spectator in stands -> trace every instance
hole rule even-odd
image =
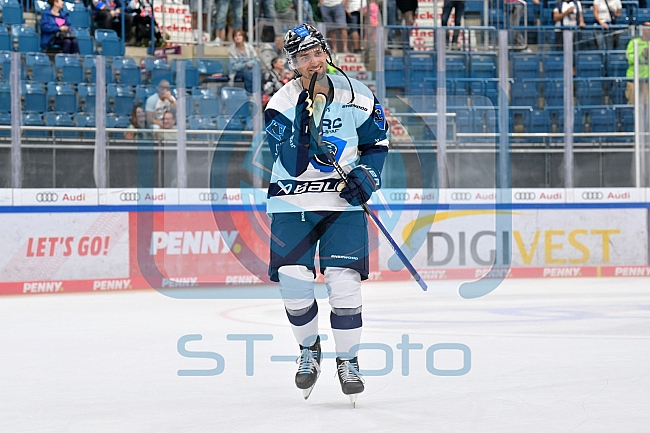
[[[94,6],[95,16],[95,22],[98,28],[103,29],[113,29],[122,38],[121,21],[122,5],[121,0],[92,0],[96,2]],[[130,35],[133,19],[131,15],[125,13],[124,17],[125,25],[125,32],[127,37]]]
[[[41,19],[41,46],[44,51],[54,46],[60,46],[63,53],[70,54],[78,54],[79,50],[78,43],[75,36],[71,32],[71,25],[67,14],[63,9],[63,0],[48,0],[48,4],[50,5],[50,9],[43,12]]]
[[[177,102],[174,96],[172,95],[169,81],[162,79],[157,86],[157,93],[150,96],[147,99],[145,107],[147,122],[150,125],[155,129],[160,129],[163,125],[163,117],[164,113],[173,110],[177,110]]]
[[[452,8],[454,11],[454,27],[460,27],[465,8],[465,0],[458,1],[454,0],[445,0],[443,5],[442,20],[443,26],[448,26]],[[457,45],[460,30],[454,30],[451,42],[451,50],[459,50],[458,43]],[[449,43],[449,37],[448,32],[445,33],[447,44]],[[398,1],[398,7],[399,5],[399,0]]]
[[[553,19],[556,27],[572,27],[579,26],[581,29],[585,27],[583,12],[581,4],[579,0],[559,0],[556,4],[553,10]],[[556,49],[560,49],[563,45],[563,31],[555,31]],[[575,40],[575,34],[574,36],[574,42]]]
[[[509,8],[508,12],[509,14],[509,22],[510,28],[517,27],[521,25],[521,18],[527,19],[527,17],[523,16],[524,12],[524,5],[517,0],[505,0]],[[518,30],[514,32],[514,45],[518,48],[524,48],[527,44],[522,31]],[[532,0],[534,4],[539,5],[541,1],[537,0]]]
[[[342,46],[342,52],[347,52],[347,42],[348,38],[346,14],[346,8],[345,4],[348,0],[319,0],[319,6],[323,22],[327,24],[328,34],[330,40],[330,44],[333,52],[340,52],[337,36],[337,32],[340,32],[340,39]]]
[[[178,135],[177,131],[168,131],[176,129],[176,113],[172,110],[164,111],[162,118],[162,129],[155,131],[155,139],[163,147],[162,156],[162,167],[163,165],[162,181],[163,187],[177,187],[177,150],[173,148],[177,145]]]
[[[294,6],[293,0],[275,0],[275,5],[276,15],[277,19],[285,21],[296,21],[296,9]]]
[[[273,70],[272,62],[275,58],[283,55],[284,38],[281,34],[274,37],[274,43],[265,43],[261,45],[259,56],[260,63],[262,72],[267,72]]]
[[[125,132],[125,139],[152,139],[153,135],[151,131],[144,131],[147,129],[146,114],[145,110],[139,105],[135,105],[132,110],[131,117],[130,116],[131,122],[128,129],[137,129],[137,132]]]
[[[353,52],[356,53],[360,52],[360,35],[361,13],[362,8],[366,8],[367,4],[366,0],[347,0],[346,9],[346,18],[349,29],[349,33],[351,37]]]
[[[247,92],[253,93],[252,82],[252,78],[253,68],[255,64],[254,59],[257,59],[257,53],[255,49],[250,43],[246,42],[246,33],[240,28],[233,30],[233,39],[234,43],[228,48],[229,60],[229,69],[231,77],[231,81],[241,78],[244,82],[244,86]]]
[[[609,50],[613,49],[615,36],[609,27],[611,25],[615,23],[616,18],[621,17],[622,11],[622,5],[620,0],[594,0],[593,7],[593,12],[596,23],[594,23],[602,28],[595,30],[595,39],[597,47],[602,50],[605,49]]]
[[[254,8],[254,17],[259,18],[264,18],[270,20],[275,20],[276,18],[275,0],[255,0],[253,4]]]
[[[650,22],[644,22],[642,25],[642,33],[640,37],[633,38],[627,45],[626,54],[629,66],[626,73],[626,78],[634,78],[634,62],[635,64],[634,47],[635,43],[638,43],[638,66],[640,87],[639,91],[642,102],[648,101],[649,56],[650,28]],[[626,88],[625,95],[629,104],[634,104],[635,100],[634,81],[628,81]]]
[[[232,26],[236,29],[243,29],[243,0],[219,0],[216,22],[217,34],[216,42],[218,43],[226,40],[226,17],[227,19],[229,5],[232,5],[234,21]]]
[[[263,98],[262,102],[265,108],[271,97],[285,85],[291,79],[292,73],[286,69],[284,57],[275,57],[272,61],[273,69],[264,73],[262,82]]]
[[[396,0],[396,6],[400,11],[404,20],[404,26],[413,26],[415,23],[415,15],[417,8],[418,4],[418,0]],[[463,3],[463,9],[464,7],[464,2],[457,2],[459,3]],[[446,23],[447,21],[443,19],[443,23]],[[447,1],[443,2],[446,6]],[[447,20],[449,18],[447,15]],[[390,7],[390,3],[388,6]]]
[[[153,11],[150,0],[131,0],[128,4],[127,11],[132,17],[132,21],[135,31],[136,45],[139,46],[143,44],[145,40],[151,40],[151,24]],[[154,30],[155,46],[162,46],[162,35],[158,24],[154,19]]]

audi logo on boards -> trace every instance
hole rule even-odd
[[[390,199],[396,201],[405,201],[410,199],[410,194],[407,192],[394,192],[390,194]]]
[[[125,202],[139,201],[140,199],[140,194],[137,192],[122,192],[119,197],[120,201]]]
[[[465,192],[452,192],[450,198],[454,201],[467,201],[471,200],[472,196],[471,193]]]
[[[586,191],[582,193],[582,198],[585,200],[600,200],[604,198],[604,194],[602,192],[594,191]]]
[[[536,193],[532,192],[516,192],[513,197],[517,200],[535,200],[536,198]]]
[[[201,192],[203,193],[199,193],[198,197],[199,201],[210,202],[218,201],[219,199],[219,194],[215,192]]]
[[[37,193],[36,196],[36,201],[39,202],[57,202],[58,200],[58,194],[53,192],[44,192],[42,193]]]

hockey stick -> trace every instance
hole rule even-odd
[[[313,102],[313,123],[310,121],[310,136],[312,125],[316,125],[318,134],[317,141],[318,147],[326,156],[346,186],[348,183],[348,177],[329,150],[322,142],[322,128],[323,114],[327,100],[325,95],[321,93],[312,98],[313,93],[317,77],[315,73],[311,80],[309,88],[309,96]],[[422,289],[424,292],[428,289],[427,285],[394,240],[386,228],[379,219],[372,211],[367,203],[363,203],[362,207],[365,212],[373,221],[382,233],[391,246],[396,255]]]

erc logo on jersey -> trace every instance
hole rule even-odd
[[[346,146],[346,141],[336,137],[325,137],[322,139],[323,145],[327,146],[328,151],[333,155],[335,160],[338,162],[342,153]],[[331,172],[335,169],[325,154],[319,154],[314,156],[310,162],[313,167],[323,172]]]
[[[377,103],[374,108],[373,114],[374,120],[378,127],[382,130],[386,130],[386,122],[384,112],[382,107],[381,104]]]
[[[281,140],[285,130],[286,126],[281,124],[275,120],[273,120],[267,125],[266,130],[266,132],[277,140],[279,141]]]

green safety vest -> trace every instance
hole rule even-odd
[[[649,47],[649,42],[638,37],[633,39],[628,43],[626,51],[626,55],[628,62],[629,66],[626,73],[626,77],[630,78],[634,78],[634,42],[638,41],[639,65],[639,78],[649,78],[649,72],[648,59],[642,54],[644,50]]]

